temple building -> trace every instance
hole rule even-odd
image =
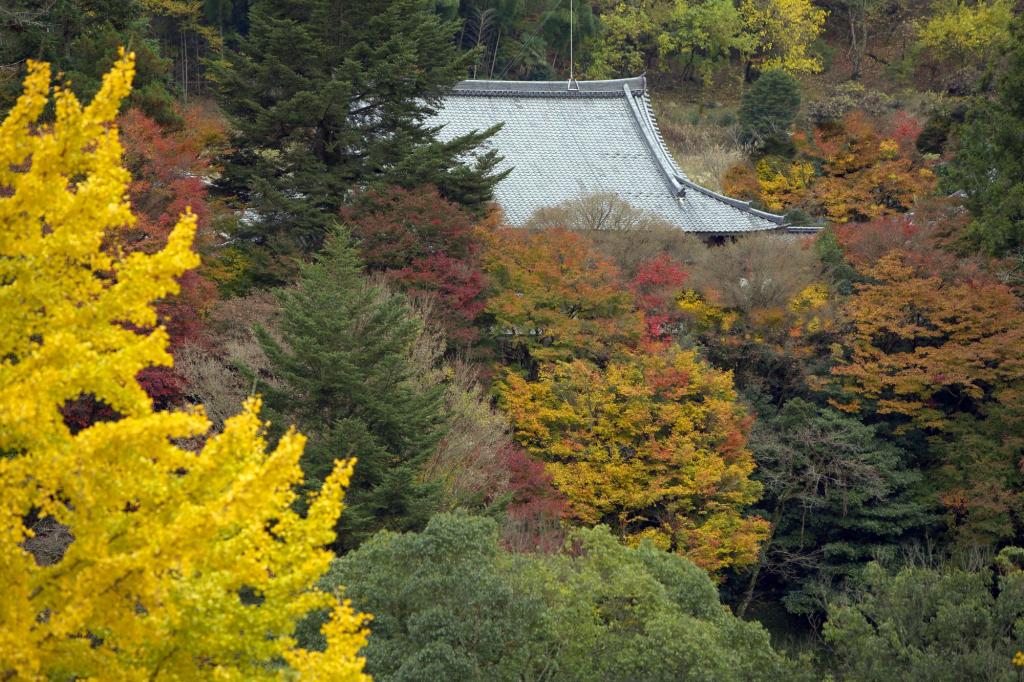
[[[644,77],[604,81],[540,82],[469,80],[456,84],[429,125],[442,125],[438,138],[445,140],[500,123],[504,125],[487,143],[505,158],[498,169],[512,171],[495,189],[495,197],[510,224],[521,227],[537,209],[596,194],[613,194],[637,208],[648,211],[685,231],[709,237],[724,237],[763,230],[788,230],[784,217],[752,208],[748,203],[718,193],[692,182],[674,160],[659,131]]]

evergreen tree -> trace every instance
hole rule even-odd
[[[377,182],[409,186],[427,183],[437,186],[445,197],[467,205],[478,205],[489,199],[495,178],[490,174],[498,159],[493,152],[480,154],[471,167],[460,162],[494,131],[485,131],[441,143],[434,139],[435,129],[425,124],[446,89],[465,76],[470,55],[458,53],[452,41],[456,25],[442,21],[427,0],[382,0],[375,2],[338,2],[330,0],[261,0],[251,5],[249,35],[213,69],[224,109],[238,130],[236,152],[226,160],[223,187],[246,198],[254,217],[241,226],[242,237],[268,245],[273,253],[309,252],[318,248],[349,188]]]
[[[439,441],[443,426],[441,413],[442,387],[420,388],[414,381],[415,369],[408,354],[422,327],[403,297],[367,281],[347,232],[342,231],[330,237],[314,263],[302,266],[298,285],[279,294],[283,309],[279,340],[266,330],[256,329],[277,381],[263,389],[279,429],[294,421],[311,439],[302,461],[308,488],[317,490],[337,460],[352,456],[358,459],[343,521],[343,543],[354,544],[380,528],[403,530],[420,528],[436,507],[437,486],[419,481],[420,467]]]
[[[51,63],[80,99],[91,99],[99,89],[102,77],[116,60],[119,46],[128,46],[136,55],[137,74],[134,87],[128,102],[162,124],[179,124],[181,120],[175,111],[170,79],[171,61],[162,57],[153,36],[150,7],[138,0],[52,0],[46,3],[35,0],[5,0],[0,11],[0,111],[10,107],[19,94],[22,71],[28,59],[43,60]]]
[[[863,583],[849,599],[829,605],[829,618],[822,632],[831,649],[837,681],[886,682],[893,680],[928,680],[932,682],[959,682],[965,680],[985,680],[991,682],[1018,682],[1024,661],[1020,645],[1024,615],[1024,574],[1019,566],[1024,551],[1012,546],[1004,548],[995,559],[995,569],[967,570],[953,566],[909,566],[894,573],[873,562],[865,572]]]
[[[966,205],[974,217],[965,235],[967,243],[971,246],[998,256],[1024,248],[1024,18],[1019,17],[1012,23],[1012,35],[1006,63],[998,79],[997,96],[994,100],[979,99],[970,110],[960,137],[960,148],[955,159],[949,166],[947,190],[961,190],[966,193]]]
[[[761,150],[771,153],[777,153],[791,146],[789,139],[789,130],[795,118],[801,100],[799,82],[792,76],[782,70],[773,70],[762,74],[743,95],[739,116],[744,141],[754,144]]]
[[[911,491],[921,476],[905,464],[905,453],[876,437],[874,428],[830,409],[822,409],[797,397],[787,402],[779,412],[759,421],[751,437],[758,468],[755,477],[764,484],[763,513],[772,522],[771,536],[762,546],[761,563],[747,579],[746,592],[738,610],[742,616],[759,586],[777,592],[791,613],[824,612],[825,600],[865,566],[879,550],[896,545],[931,520],[926,506],[914,498]]]

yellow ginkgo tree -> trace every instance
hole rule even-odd
[[[68,89],[54,87],[52,123],[43,116],[52,94],[49,65],[31,62],[23,94],[0,127],[0,679],[256,679],[300,676],[304,679],[367,680],[358,651],[366,641],[365,617],[314,585],[332,560],[324,546],[331,541],[353,463],[338,466],[303,517],[292,511],[304,437],[291,431],[268,453],[254,398],[197,452],[180,444],[204,435],[211,426],[201,409],[158,413],[134,377],[146,366],[171,364],[166,331],[156,326],[154,300],[177,292],[176,277],[199,262],[191,248],[196,218],[184,214],[160,253],[122,255],[104,246],[109,231],[132,223],[115,117],[132,84],[134,56],[122,53],[92,103],[83,107]],[[64,423],[61,407],[85,395],[110,406],[119,416],[73,433]],[[292,634],[297,620],[317,609],[334,609],[324,630],[328,644],[325,652],[297,650]],[[31,551],[42,520],[66,531],[70,544],[47,556]]]

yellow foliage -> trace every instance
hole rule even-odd
[[[780,69],[790,73],[815,73],[821,71],[821,63],[817,58],[808,54],[809,47],[823,30],[827,12],[816,6],[809,0],[743,0],[740,7],[747,31],[758,38],[758,46],[754,59],[762,70]]]
[[[676,303],[682,311],[687,314],[693,324],[701,331],[716,330],[728,332],[739,318],[738,313],[715,306],[706,300],[697,292],[690,290],[685,290]]]
[[[788,306],[791,312],[803,316],[803,323],[791,329],[791,335],[798,335],[801,331],[814,332],[818,331],[823,327],[821,317],[817,313],[827,306],[829,302],[829,290],[826,284],[816,283],[805,288],[790,301]]]
[[[892,160],[898,158],[900,151],[900,146],[894,139],[883,139],[879,145],[879,158],[886,160]]]
[[[757,163],[756,170],[760,197],[769,210],[781,211],[802,201],[815,176],[815,171],[812,163],[800,161],[788,162],[773,157],[764,157]]]
[[[804,313],[811,312],[823,306],[828,302],[829,292],[828,288],[825,284],[819,283],[815,283],[806,287],[801,291],[790,301],[789,306],[790,310],[797,313]]]
[[[649,542],[655,547],[663,551],[668,551],[671,549],[672,539],[671,529],[656,528],[652,527],[643,530],[626,538],[626,545],[632,547],[638,547],[645,542]]]
[[[650,69],[683,74],[684,78],[697,78],[709,86],[716,66],[727,62],[735,54],[750,60],[761,70],[779,69],[792,73],[820,72],[820,60],[809,53],[810,47],[823,30],[827,12],[808,0],[744,0],[740,3],[724,0],[693,2],[689,0],[630,0],[626,2],[607,0],[599,3],[601,31],[590,52],[590,62],[586,68],[587,78],[600,79],[632,75]]]
[[[811,140],[801,133],[793,136],[799,153],[806,157],[819,159],[822,175],[814,179],[803,206],[813,214],[824,215],[833,223],[866,222],[885,215],[910,210],[917,198],[933,191],[934,173],[929,169],[919,165],[923,161],[916,156],[911,144],[902,148],[896,139],[882,137],[875,123],[863,112],[857,111],[848,115],[840,122],[818,127]]]
[[[268,455],[256,398],[196,453],[180,446],[181,440],[202,437],[211,427],[202,410],[157,413],[134,377],[145,367],[171,364],[165,329],[155,328],[154,300],[178,292],[176,277],[199,263],[191,248],[196,218],[186,212],[159,253],[114,254],[102,249],[105,235],[134,221],[125,197],[130,177],[122,165],[115,115],[131,88],[135,57],[122,54],[93,101],[83,108],[69,90],[55,87],[55,120],[51,125],[38,122],[50,98],[50,72],[47,64],[30,63],[23,93],[0,128],[0,299],[0,593],[0,679],[267,679],[302,674],[308,679],[367,680],[357,653],[366,641],[365,617],[314,586],[332,558],[324,546],[331,542],[353,462],[337,467],[304,518],[292,511],[304,438],[290,431]],[[323,654],[295,650],[294,625],[307,611],[333,607],[333,617],[325,629],[330,648]],[[115,409],[119,417],[72,433],[63,422],[62,405],[87,394]],[[30,551],[33,520],[48,518],[66,527],[74,539],[62,555],[39,560]]]
[[[630,544],[650,540],[657,546],[679,552],[710,572],[754,562],[768,526],[763,519],[743,515],[746,507],[758,499],[761,485],[750,478],[755,465],[744,435],[749,422],[737,400],[731,374],[714,369],[699,360],[694,352],[676,348],[653,354],[629,354],[601,369],[584,361],[558,362],[543,370],[535,383],[509,372],[502,388],[502,399],[513,420],[517,440],[533,454],[545,460],[555,485],[569,498],[574,516],[585,524],[605,523],[615,527]]]
[[[219,31],[203,22],[203,4],[198,0],[138,0],[141,5],[158,16],[170,18],[179,22],[184,27],[201,35],[212,47],[219,48],[223,47],[223,37]]]
[[[640,0],[640,2],[616,3],[601,15],[602,40],[598,42],[591,56],[591,61],[586,70],[586,77],[592,79],[602,79],[615,78],[625,74],[635,74],[645,71],[646,61],[641,37],[657,35],[658,27],[655,15],[659,13],[659,0]]]
[[[242,283],[246,274],[252,267],[252,259],[240,250],[234,247],[228,247],[219,251],[214,259],[207,259],[204,263],[204,270],[206,275],[219,286],[228,289]]]
[[[918,39],[919,45],[934,52],[939,58],[960,61],[971,59],[982,61],[1009,43],[1010,39],[1009,25],[1013,17],[1015,3],[1011,0],[982,0],[976,3],[965,3],[958,0],[940,2],[939,10],[918,26]]]

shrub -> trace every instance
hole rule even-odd
[[[366,650],[368,670],[378,682],[445,679],[510,681],[527,679],[616,681],[643,680],[652,682],[770,680],[793,673],[790,665],[770,648],[767,634],[760,625],[739,620],[720,604],[717,591],[705,573],[688,561],[645,544],[638,548],[626,548],[604,528],[574,531],[559,555],[514,555],[500,549],[495,522],[458,513],[437,515],[420,534],[383,533],[337,562],[323,582],[324,589],[342,585],[357,607],[374,611],[374,631]],[[313,647],[316,643],[314,618],[300,630],[300,642]]]
[[[524,227],[528,229],[537,229],[560,228],[583,232],[596,231],[632,231],[671,228],[671,224],[653,213],[635,208],[614,194],[594,194],[577,199],[569,200],[555,206],[538,209],[531,217]]]
[[[1024,573],[1013,566],[997,577],[989,569],[973,572],[949,568],[909,567],[892,574],[877,564],[870,564],[863,587],[847,604],[837,603],[830,607],[824,634],[836,655],[837,672],[840,679],[861,682],[887,682],[894,679],[957,682],[964,680],[987,680],[993,682],[1011,682],[1020,679],[1013,660],[1022,635],[1021,625],[1024,614]],[[1007,548],[1001,556],[1006,557],[1014,548]]]
[[[782,149],[788,146],[788,136],[800,104],[800,89],[798,81],[792,76],[780,70],[773,70],[762,74],[744,94],[739,112],[739,119],[744,142],[751,144],[761,150],[773,150]]]
[[[691,267],[689,285],[717,306],[748,312],[757,309],[784,308],[800,292],[821,279],[822,267],[815,253],[798,241],[780,238],[776,235],[760,234],[748,236],[723,246],[706,248]]]
[[[855,81],[850,81],[832,87],[824,98],[807,104],[807,112],[810,120],[817,125],[823,125],[840,120],[848,114],[855,110],[860,109],[874,116],[880,116],[893,107],[894,102],[891,96],[878,91],[867,90],[863,84]]]

